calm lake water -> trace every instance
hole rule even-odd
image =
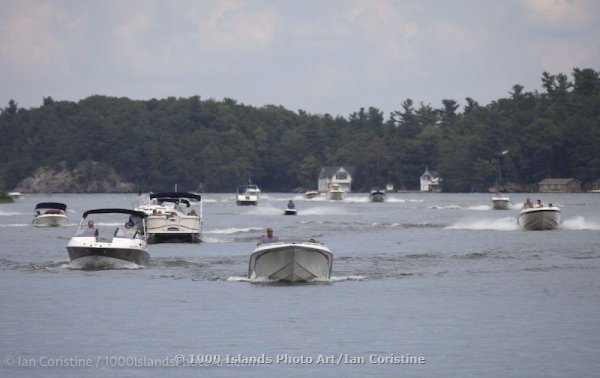
[[[345,201],[303,200],[299,194],[265,193],[258,206],[236,207],[232,194],[204,194],[204,226],[202,244],[159,244],[148,247],[153,262],[148,268],[89,271],[70,269],[66,243],[75,234],[82,211],[102,207],[134,207],[136,194],[79,194],[25,195],[14,204],[0,204],[0,352],[2,377],[75,376],[79,377],[252,376],[463,377],[597,377],[600,370],[600,194],[512,194],[514,210],[491,210],[491,194],[444,194],[390,193],[386,203],[369,203],[367,193],[350,193]],[[335,255],[331,282],[307,284],[252,283],[247,280],[248,258],[267,225],[282,239],[314,238],[325,243]],[[563,223],[553,231],[523,231],[517,224],[518,207],[528,197],[561,206]],[[70,224],[56,229],[30,226],[35,203],[46,201],[66,202]],[[288,198],[296,201],[298,216],[282,215]]]

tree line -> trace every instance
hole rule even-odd
[[[13,99],[0,111],[0,189],[10,190],[41,166],[52,166],[64,162],[69,168],[86,161],[98,161],[114,169],[122,178],[133,183],[142,191],[171,190],[176,183],[180,190],[210,192],[232,192],[237,185],[251,181],[267,191],[286,191],[316,188],[318,174],[322,166],[355,166],[353,191],[361,191],[391,183],[398,189],[418,189],[419,177],[427,167],[438,172],[445,192],[487,191],[491,186],[528,190],[534,189],[537,182],[549,177],[574,177],[585,184],[600,178],[600,71],[575,68],[571,75],[542,73],[542,91],[525,92],[522,85],[514,85],[505,97],[482,106],[472,98],[466,98],[463,106],[453,99],[444,99],[439,107],[406,99],[387,117],[376,107],[362,108],[346,117],[287,110],[281,106],[268,105],[261,107],[248,106],[228,97],[220,101],[198,97],[137,100],[94,95],[77,102],[57,101],[47,96],[39,108],[23,109]]]

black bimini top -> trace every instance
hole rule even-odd
[[[158,198],[156,199],[169,198],[180,198],[191,199],[199,201],[201,200],[201,195],[191,193],[181,192],[164,192],[160,193],[151,193],[150,196],[151,199]]]
[[[113,208],[108,208],[104,209],[96,209],[85,211],[83,215],[84,220],[88,215],[93,214],[99,214],[116,213],[127,214],[143,218],[147,217],[147,214],[143,212],[134,210],[127,209]]]
[[[62,203],[50,202],[41,202],[43,203],[38,203],[35,207],[35,209],[58,209],[60,210],[65,211],[67,207],[66,205]]]

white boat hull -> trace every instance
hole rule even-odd
[[[258,201],[258,196],[256,195],[236,195],[236,203],[239,205],[257,205]]]
[[[561,213],[559,207],[543,207],[539,208],[532,208],[522,209],[519,215],[518,222],[520,226],[527,230],[550,230],[558,227],[561,221]]]
[[[295,215],[297,214],[297,210],[296,209],[292,209],[288,208],[284,210],[284,215]]]
[[[146,218],[148,241],[151,244],[163,242],[201,242],[201,222],[199,216],[187,216],[181,215],[169,217],[165,215],[151,215]]]
[[[385,198],[386,194],[382,192],[374,192],[370,193],[370,201],[373,202],[385,202]]]
[[[492,199],[492,203],[493,209],[498,210],[506,210],[510,209],[511,203],[510,199],[507,197],[496,197]]]
[[[84,266],[91,264],[99,266],[107,265],[112,266],[114,261],[118,261],[132,263],[142,266],[147,266],[150,260],[150,256],[147,250],[147,245],[145,240],[138,238],[128,238],[114,237],[111,242],[105,241],[97,241],[95,237],[83,236],[74,236],[68,243],[67,248],[70,260]]]
[[[309,242],[293,243],[284,243],[280,242],[261,245],[255,249],[250,258],[248,275],[251,280],[262,279],[279,281],[298,282],[305,282],[317,280],[326,280],[330,278],[332,266],[333,256],[330,250],[322,244]]]
[[[66,225],[68,222],[68,217],[63,214],[42,214],[37,216],[32,220],[32,224],[36,226],[51,226],[53,227]]]

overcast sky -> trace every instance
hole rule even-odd
[[[600,1],[594,0],[191,0],[0,0],[0,107],[5,107],[12,98],[21,108],[40,107],[45,96],[60,100],[78,101],[94,94],[141,99],[199,96],[203,99],[232,98],[242,103],[259,107],[269,104],[280,105],[290,110],[346,116],[370,105],[388,113],[400,109],[406,98],[441,108],[441,99],[453,99],[463,106],[465,97],[471,97],[483,105],[506,96],[514,84],[524,85],[526,91],[540,90],[542,72],[571,74],[574,67],[600,69]]]

